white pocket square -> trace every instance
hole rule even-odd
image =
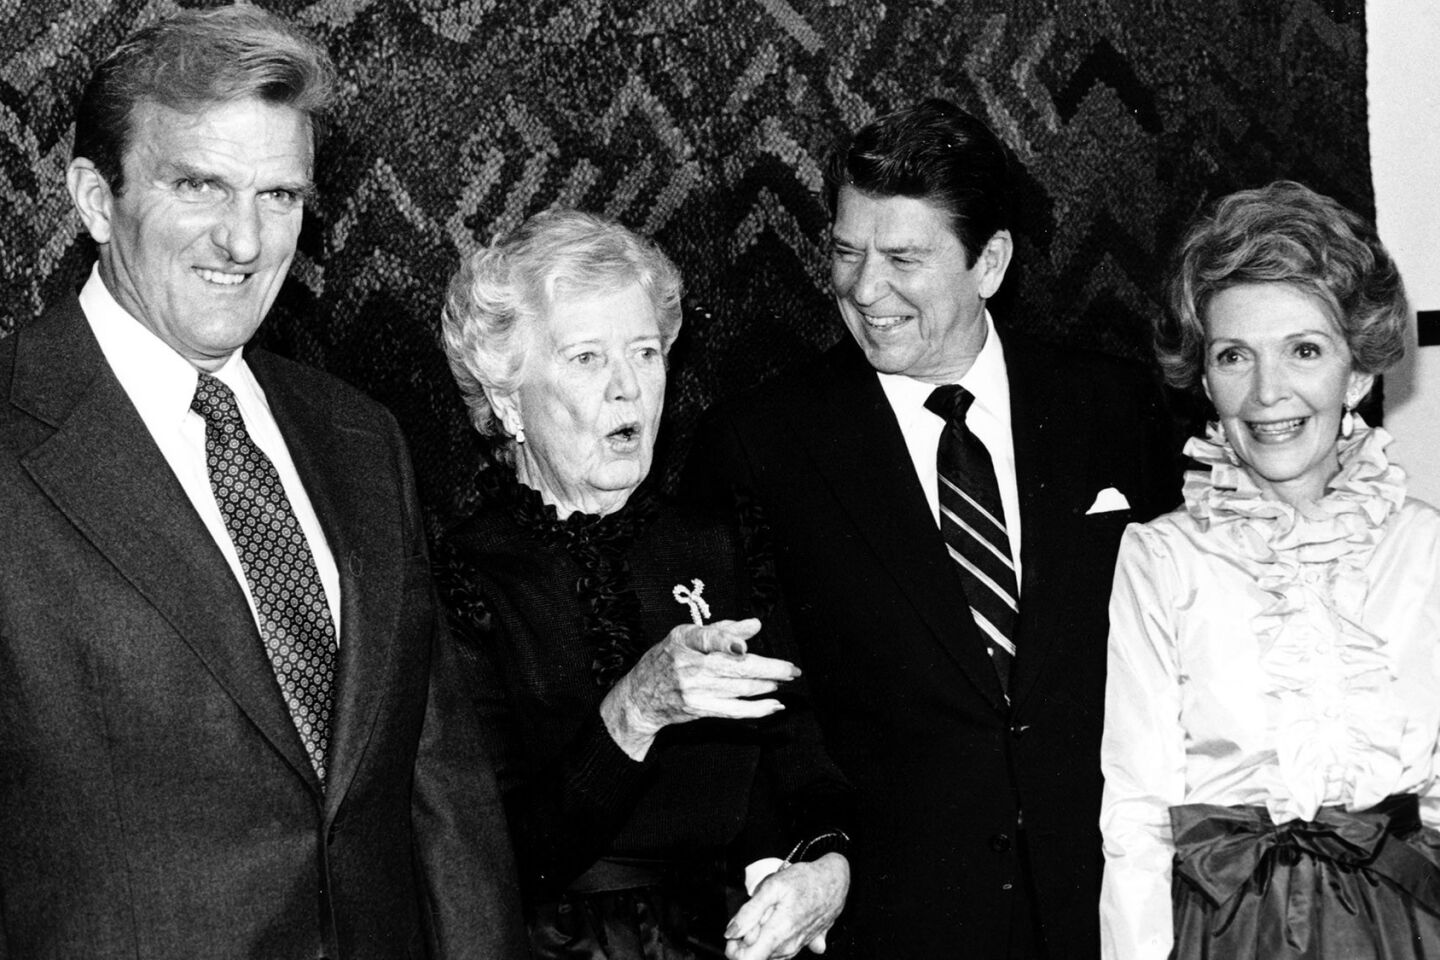
[[[1130,509],[1130,505],[1126,497],[1116,487],[1108,487],[1098,492],[1093,503],[1086,512],[1087,515]]]

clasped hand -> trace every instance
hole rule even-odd
[[[756,888],[752,897],[738,910],[726,929],[726,957],[730,960],[787,960],[806,948],[819,955],[826,950],[826,935],[842,910],[848,893],[850,874],[848,860],[839,853],[828,853],[813,862],[789,864],[766,877]]]
[[[611,690],[602,703],[600,712],[613,739],[633,760],[643,759],[661,728],[705,717],[740,719],[765,717],[784,708],[779,700],[764,696],[774,692],[780,684],[799,676],[799,668],[787,661],[748,653],[747,641],[761,629],[760,620],[752,618],[738,621],[723,620],[704,625],[686,624],[673,628],[664,640],[651,647]]]

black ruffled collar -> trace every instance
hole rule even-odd
[[[619,510],[603,515],[573,512],[563,520],[559,518],[555,507],[543,501],[540,492],[520,482],[509,472],[499,494],[506,507],[523,527],[551,543],[568,546],[573,543],[627,545],[638,536],[655,513],[656,502],[649,479],[641,483]]]
[[[585,639],[592,652],[592,672],[598,685],[609,688],[633,666],[647,648],[640,603],[632,587],[627,553],[657,512],[659,503],[647,478],[620,509],[604,516],[575,512],[561,520],[553,505],[544,503],[539,492],[519,482],[509,471],[492,471],[497,482],[495,502],[507,510],[521,527],[544,542],[564,549],[581,570],[572,588],[584,614]]]

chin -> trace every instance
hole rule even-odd
[[[601,472],[592,484],[596,489],[605,491],[610,494],[630,494],[643,482],[648,473],[648,464],[643,466],[637,463],[613,465]]]

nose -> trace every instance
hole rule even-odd
[[[1288,398],[1291,393],[1288,376],[1282,361],[1278,359],[1267,359],[1262,359],[1256,364],[1252,391],[1255,401],[1264,406],[1271,406]]]
[[[239,264],[249,263],[259,256],[261,248],[261,226],[260,211],[254,198],[237,197],[231,200],[212,233],[212,237],[216,245],[223,250],[230,261]]]
[[[621,358],[612,364],[612,376],[610,386],[610,395],[612,399],[619,400],[632,401],[638,397],[640,390],[639,381],[632,362],[627,358]]]
[[[848,295],[857,305],[866,306],[879,302],[890,290],[884,257],[868,252],[853,268],[853,274]]]

